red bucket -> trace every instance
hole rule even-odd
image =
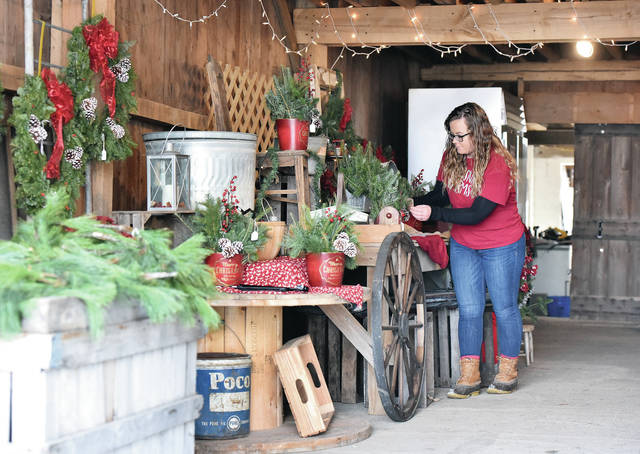
[[[280,150],[307,150],[309,132],[309,122],[295,119],[280,119],[276,121],[276,126]]]
[[[306,257],[307,270],[309,277],[309,282],[311,286],[318,287],[341,287],[344,271],[345,257],[342,252],[324,252],[322,253],[309,253]]]
[[[242,279],[243,271],[242,254],[237,254],[232,257],[227,259],[220,253],[214,253],[205,258],[205,263],[214,269],[215,272],[216,284],[226,286],[236,285],[240,283]]]

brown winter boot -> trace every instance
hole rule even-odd
[[[479,366],[479,358],[464,357],[460,359],[460,365],[461,375],[456,384],[454,389],[450,390],[447,396],[448,398],[463,399],[473,396],[478,395],[480,387],[481,381]]]
[[[517,386],[517,371],[518,357],[510,358],[501,356],[499,360],[499,372],[495,377],[492,385],[487,390],[488,393],[497,394],[507,394],[513,392]]]

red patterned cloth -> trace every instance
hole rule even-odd
[[[344,285],[340,287],[310,287],[308,293],[309,294],[325,294],[330,293],[334,294],[348,302],[355,304],[359,309],[362,305],[363,299],[363,288],[359,285]],[[217,289],[225,293],[272,294],[302,294],[306,292],[289,292],[267,291],[246,291],[228,287],[217,286]]]
[[[293,258],[286,256],[281,256],[272,260],[260,261],[245,265],[244,271],[241,284],[283,287],[294,287],[300,285],[309,286],[309,280],[306,268],[306,262],[304,258]]]
[[[442,268],[444,268],[448,265],[449,259],[445,243],[439,235],[416,236],[418,235],[410,237],[429,255],[430,258]]]

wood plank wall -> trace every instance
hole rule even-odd
[[[368,59],[362,56],[352,57],[347,51],[334,67],[344,74],[345,97],[350,98],[353,111],[354,129],[357,135],[384,146],[392,144],[398,159],[398,167],[405,175],[407,167],[407,140],[409,75],[407,56],[394,48],[382,50],[380,54],[373,55]],[[340,53],[340,48],[330,48],[327,63],[331,66]]]
[[[289,63],[283,48],[271,39],[271,32],[267,26],[262,25],[261,11],[257,3],[229,2],[227,8],[220,9],[220,15],[202,24],[195,24],[190,29],[189,24],[172,19],[153,2],[140,2],[136,0],[117,0],[116,25],[123,39],[137,41],[132,50],[132,59],[139,77],[136,88],[139,97],[200,114],[207,114],[203,98],[206,87],[206,81],[203,70],[208,54],[223,64],[228,64],[263,73],[270,74],[280,65]],[[168,130],[168,126],[134,118],[129,129],[139,146],[134,155],[127,160],[114,164],[114,210],[146,210],[146,158],[141,134],[149,132]],[[197,18],[210,13],[221,3],[217,0],[206,0],[195,2],[181,2],[177,0],[170,0],[164,3],[168,9],[186,18]]]
[[[199,114],[206,114],[203,98],[206,84],[202,68],[209,54],[223,64],[227,63],[254,71],[270,74],[282,64],[289,64],[282,46],[271,39],[271,30],[262,23],[261,11],[257,2],[230,2],[220,11],[220,15],[204,24],[190,25],[172,18],[153,2],[140,2],[136,0],[116,0],[116,27],[123,40],[135,41],[132,51],[132,60],[138,75],[136,95],[141,98]],[[408,76],[406,56],[392,47],[370,58],[345,56],[336,67],[345,73],[345,92],[352,102],[356,133],[378,144],[392,144],[399,158],[399,169],[406,170],[406,132]],[[146,210],[146,159],[142,137],[143,133],[168,130],[171,126],[135,117],[130,124],[130,131],[138,146],[131,158],[114,164],[113,210]],[[3,0],[0,4],[0,63],[21,67],[24,65],[23,0]],[[203,0],[196,2],[182,2],[178,0],[167,0],[164,4],[171,12],[179,12],[182,17],[196,18],[210,13],[220,4],[219,0]],[[34,0],[34,17],[47,21],[51,20],[52,0]],[[50,34],[47,28],[44,61],[49,60]],[[329,65],[336,58],[340,50],[334,48],[329,51]],[[34,34],[39,35],[38,26],[34,23]],[[38,38],[33,37],[37,52]],[[53,0],[61,4],[69,0]],[[270,12],[270,2],[264,4]]]
[[[571,315],[592,319],[632,320],[640,322],[640,280],[636,278],[636,271],[640,266],[640,125],[576,125],[574,213],[571,301]]]

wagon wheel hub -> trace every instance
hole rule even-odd
[[[398,320],[398,336],[402,339],[400,340],[405,341],[409,336],[409,319],[408,314],[405,313],[401,314]]]

